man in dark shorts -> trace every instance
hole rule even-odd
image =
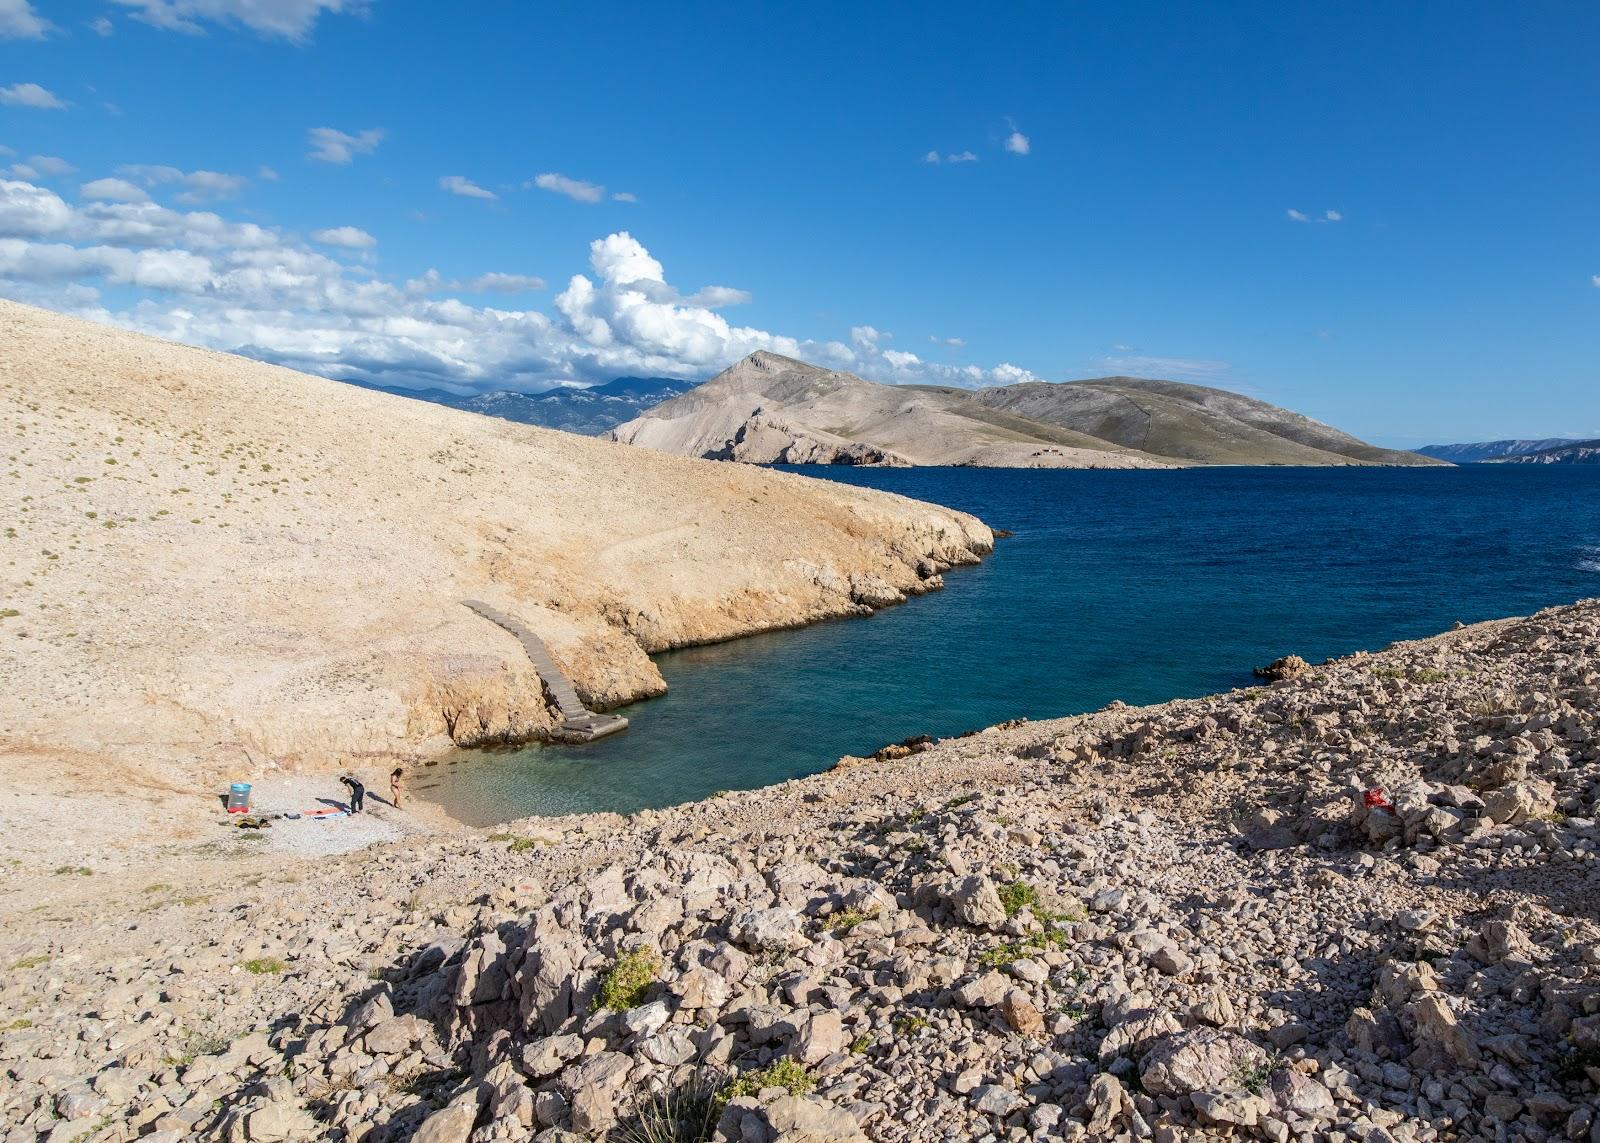
[[[362,812],[365,790],[364,784],[352,775],[346,774],[339,778],[340,783],[346,786],[349,792],[349,812],[354,815]]]

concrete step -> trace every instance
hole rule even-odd
[[[516,637],[540,677],[544,687],[563,717],[563,727],[558,729],[558,736],[564,732],[570,740],[585,741],[619,731],[627,726],[627,718],[590,712],[584,705],[570,681],[555,663],[541,639],[521,622],[480,601],[464,600],[463,605]]]

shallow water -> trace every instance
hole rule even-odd
[[[809,475],[888,490],[972,512],[994,527],[1014,531],[982,565],[946,574],[947,588],[866,619],[845,620],[657,656],[671,693],[622,710],[633,722],[627,732],[588,746],[464,753],[420,772],[416,790],[468,823],[487,824],[528,815],[660,806],[818,772],[846,753],[860,754],[914,734],[948,735],[1020,716],[1043,718],[1093,710],[1116,698],[1138,705],[1251,684],[1250,668],[1292,651],[1314,660],[1438,632],[1451,624],[1519,614],[1600,593],[1600,467],[1481,466],[1452,469],[1214,469],[1114,472],[1037,470],[797,468]]]

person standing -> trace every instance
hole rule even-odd
[[[365,791],[364,783],[352,775],[346,774],[340,777],[339,781],[346,786],[349,793],[349,813],[354,814],[362,813]]]
[[[397,767],[391,771],[389,784],[392,807],[400,809],[403,783],[403,768]]]

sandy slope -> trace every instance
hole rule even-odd
[[[422,404],[0,301],[0,676],[0,832],[20,848],[57,842],[62,822],[139,827],[222,779],[276,766],[325,768],[539,730],[550,718],[515,640],[458,606],[464,597],[486,598],[542,633],[591,703],[610,704],[663,689],[646,651],[866,610],[938,584],[937,572],[989,550],[990,531],[972,517],[893,496],[741,467],[691,461]],[[92,796],[74,807],[60,792]]]

